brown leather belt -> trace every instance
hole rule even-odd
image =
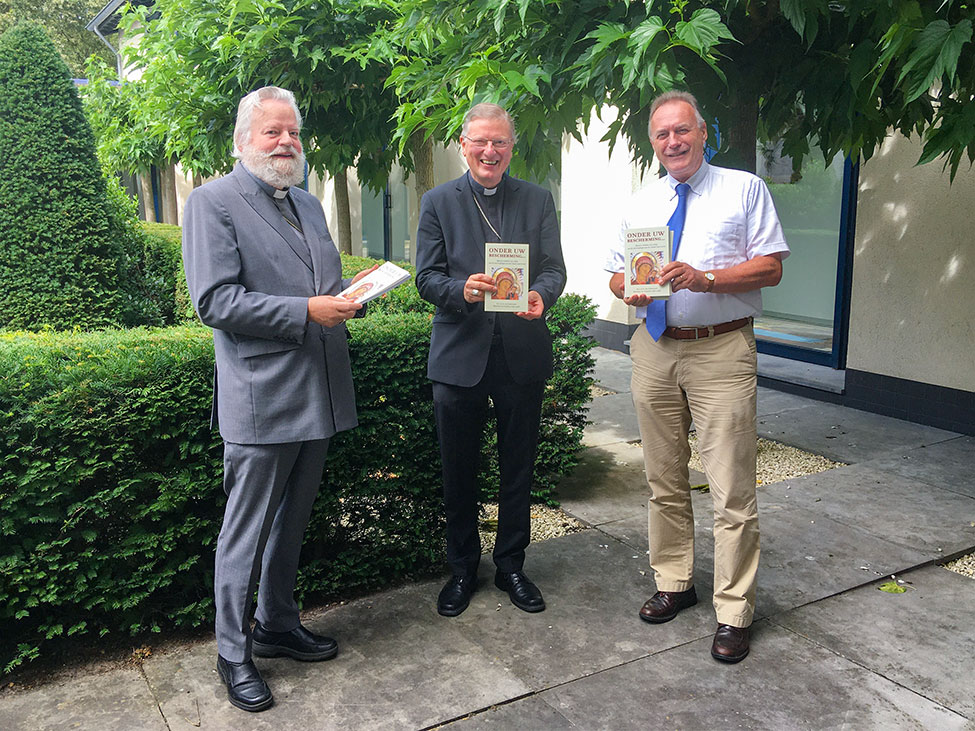
[[[711,326],[703,327],[667,327],[662,334],[673,339],[700,339],[722,334],[739,329],[751,323],[753,318],[749,317],[735,320]]]

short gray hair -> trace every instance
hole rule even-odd
[[[672,101],[682,101],[690,105],[694,111],[695,117],[697,122],[700,127],[706,127],[706,124],[696,99],[690,92],[679,90],[672,90],[663,93],[656,97],[651,104],[648,122],[648,134],[652,134],[650,127],[650,121],[657,110],[662,105]]]
[[[262,103],[267,100],[276,99],[288,102],[294,112],[297,125],[301,128],[302,118],[294,95],[291,91],[275,86],[266,86],[251,92],[242,98],[239,104],[233,136],[233,157],[241,158],[241,148],[249,142],[254,110],[262,108]]]
[[[511,131],[511,137],[513,143],[517,141],[514,120],[507,110],[496,104],[484,102],[474,105],[466,114],[463,121],[462,130],[462,135],[467,136],[470,123],[477,119],[488,119],[503,120],[507,122]]]

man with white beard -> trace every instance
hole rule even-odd
[[[300,137],[301,116],[291,91],[269,86],[246,95],[240,102],[234,134],[234,155],[241,161],[229,175],[196,189],[185,203],[183,255],[190,295],[201,321],[213,329],[215,361],[213,424],[218,426],[224,442],[224,490],[228,498],[217,544],[214,581],[218,671],[234,707],[257,712],[273,705],[271,692],[252,661],[252,655],[314,661],[330,659],[337,654],[337,642],[302,627],[293,594],[302,539],[322,477],[329,440],[336,433],[357,425],[345,320],[364,314],[364,308],[335,295],[372,269],[343,281],[339,255],[330,237],[319,200],[295,186],[304,180],[304,158]],[[250,629],[255,585],[258,589],[255,627]]]

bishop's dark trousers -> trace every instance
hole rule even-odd
[[[507,366],[501,343],[492,346],[485,372],[480,382],[471,388],[433,382],[433,399],[441,453],[445,509],[447,521],[447,562],[454,575],[471,575],[476,574],[481,548],[477,527],[479,507],[477,485],[481,438],[488,411],[488,397],[493,404],[497,422],[500,478],[498,530],[493,559],[498,570],[507,573],[521,571],[530,537],[530,495],[538,437],[544,380],[521,384],[515,382]]]

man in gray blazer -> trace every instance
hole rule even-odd
[[[453,617],[465,611],[476,585],[481,545],[477,528],[478,499],[476,473],[489,396],[497,419],[500,477],[498,534],[493,554],[496,586],[506,592],[514,605],[529,613],[546,608],[540,590],[522,571],[530,535],[530,496],[545,380],[552,375],[552,341],[543,316],[559,297],[565,285],[565,272],[553,196],[544,188],[506,175],[515,139],[513,120],[503,108],[493,104],[477,104],[466,115],[459,143],[470,169],[466,175],[432,189],[422,198],[417,240],[417,287],[422,297],[436,305],[428,364],[441,452],[447,531],[447,559],[452,575],[438,596],[438,612]],[[484,312],[485,292],[496,292],[492,278],[485,273],[485,242],[529,243],[528,311],[517,313]]]
[[[224,489],[228,498],[217,545],[214,582],[219,673],[233,705],[252,712],[272,706],[273,698],[250,656],[286,656],[304,661],[326,660],[337,655],[337,642],[302,628],[293,593],[302,538],[322,476],[330,437],[357,424],[345,321],[363,312],[361,306],[333,296],[354,280],[342,280],[340,258],[330,236],[319,200],[294,186],[304,180],[304,157],[299,136],[301,118],[291,91],[269,86],[246,95],[240,103],[234,135],[234,155],[241,160],[230,174],[194,190],[186,202],[183,233],[183,258],[191,298],[202,322],[213,329],[215,364],[213,420],[224,441]],[[250,628],[253,593],[259,583],[255,629]]]

